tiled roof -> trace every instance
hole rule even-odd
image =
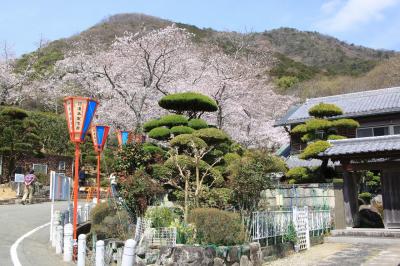
[[[299,156],[293,155],[292,155],[285,159],[285,162],[288,168],[291,169],[297,167],[303,167],[312,168],[321,166],[322,162],[321,160],[317,159],[312,159],[304,160],[297,157]],[[335,164],[330,160],[329,159],[328,165],[330,166],[334,166]]]
[[[400,112],[400,87],[389,88],[376,90],[345,94],[332,96],[308,99],[304,104],[291,108],[283,118],[276,122],[275,126],[280,126],[290,124],[303,122],[310,118],[307,111],[313,106],[321,102],[326,103],[334,104],[338,106],[342,109],[344,114],[337,117],[353,117],[379,114],[396,112]]]
[[[319,155],[321,156],[327,157],[330,156],[340,156],[354,154],[362,154],[374,152],[396,151],[400,151],[400,135],[391,135],[389,136],[372,137],[360,138],[356,138],[340,140],[335,140],[329,141],[332,146]]]

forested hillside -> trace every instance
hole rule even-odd
[[[262,32],[221,32],[140,14],[120,14],[108,18],[88,29],[71,37],[41,44],[37,50],[14,60],[6,56],[0,65],[0,101],[2,105],[16,104],[29,109],[36,109],[61,113],[63,95],[78,94],[99,98],[102,103],[99,112],[99,119],[120,128],[140,128],[144,121],[159,115],[162,110],[156,105],[161,96],[180,91],[198,91],[212,97],[218,104],[218,112],[205,117],[212,124],[227,131],[238,141],[248,146],[276,146],[286,141],[286,132],[273,127],[274,120],[283,114],[289,106],[303,98],[400,85],[400,55],[393,51],[376,50],[343,42],[335,38],[314,32],[306,32],[288,28],[283,28]]]

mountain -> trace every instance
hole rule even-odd
[[[261,146],[271,140],[276,143],[281,143],[285,141],[287,135],[283,130],[272,127],[274,119],[282,115],[291,104],[304,98],[336,94],[345,92],[358,91],[400,85],[400,54],[394,51],[378,50],[346,43],[333,37],[314,32],[301,31],[289,28],[282,28],[261,32],[252,32],[244,33],[215,31],[209,28],[199,28],[195,26],[171,21],[141,14],[119,14],[108,18],[80,33],[70,37],[53,41],[46,46],[30,54],[24,55],[16,61],[16,71],[23,71],[28,63],[31,56],[39,58],[33,66],[37,74],[31,78],[40,78],[41,73],[45,73],[52,69],[56,62],[65,59],[75,48],[75,43],[80,43],[80,48],[84,48],[88,54],[107,49],[112,43],[116,36],[120,36],[127,32],[150,31],[164,28],[172,24],[185,29],[193,34],[193,43],[197,48],[208,51],[207,47],[211,44],[218,46],[220,51],[208,50],[212,53],[224,53],[237,60],[256,60],[258,67],[262,71],[257,72],[257,85],[245,87],[247,97],[242,97],[240,91],[237,96],[237,104],[232,111],[232,119],[227,122],[227,132],[234,136],[246,135],[245,139],[258,140]],[[249,134],[250,130],[254,135]]]
[[[251,32],[246,34],[253,40],[252,45],[247,48],[250,52],[261,51],[273,53],[274,62],[266,74],[278,79],[291,77],[291,82],[282,86],[277,82],[278,93],[288,94],[315,96],[311,93],[303,93],[299,91],[304,87],[302,81],[319,80],[323,77],[333,80],[339,76],[351,76],[348,78],[358,80],[360,76],[364,75],[391,58],[400,55],[396,51],[378,50],[347,43],[330,36],[324,35],[317,32],[302,31],[290,28],[280,28],[263,32]],[[195,26],[163,19],[143,14],[118,14],[105,19],[92,27],[72,37],[57,40],[52,42],[42,51],[44,55],[51,54],[49,60],[43,60],[45,64],[53,64],[73,48],[72,43],[79,42],[95,43],[100,49],[104,49],[110,45],[116,36],[121,36],[125,31],[136,32],[144,29],[148,31],[165,27],[174,23],[178,26],[186,29],[195,35],[194,40],[199,43],[217,43],[227,54],[232,44],[232,37],[243,34],[232,32],[219,32],[209,28],[199,28]],[[379,87],[385,86],[386,83],[374,83]],[[329,93],[326,89],[322,94]],[[321,95],[320,91],[314,95]],[[352,87],[346,90],[352,91]]]

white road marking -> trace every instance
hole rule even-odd
[[[11,246],[10,251],[11,259],[14,265],[15,266],[22,266],[18,258],[17,252],[17,248],[20,243],[27,237],[28,237],[39,230],[45,227],[50,225],[50,222],[47,223],[42,225],[28,232],[22,236]]]

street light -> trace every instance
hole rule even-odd
[[[94,145],[95,152],[97,153],[97,203],[101,202],[100,201],[100,165],[101,153],[103,150],[106,142],[110,127],[108,126],[100,125],[96,125],[91,127],[91,131],[92,141]]]
[[[118,130],[117,131],[117,137],[119,146],[122,147],[124,145],[129,144],[127,143],[131,142],[131,133],[130,131]]]
[[[84,142],[85,136],[88,131],[98,105],[97,101],[93,99],[85,97],[65,97],[64,100],[64,107],[66,116],[70,139],[75,145],[75,158],[74,181],[73,198],[74,196],[73,223],[73,237],[76,244],[77,238],[77,218],[78,196],[79,163],[80,151],[79,144]]]

